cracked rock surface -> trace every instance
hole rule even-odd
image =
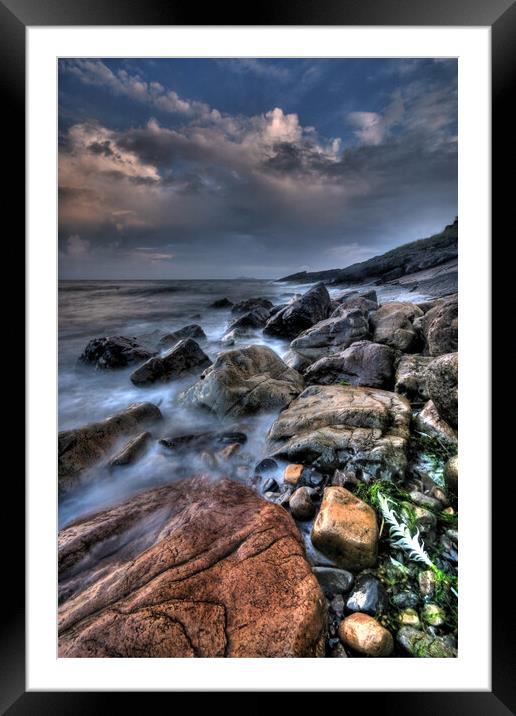
[[[283,508],[265,501],[251,489],[226,479],[212,480],[202,476],[144,492],[129,501],[73,523],[59,532],[59,656],[66,657],[311,657],[324,655],[325,599],[304,554],[303,543],[293,520]]]

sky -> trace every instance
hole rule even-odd
[[[457,61],[442,59],[64,59],[59,61],[59,273],[61,279],[276,278],[292,272],[345,267],[409,241],[435,234],[457,216]]]

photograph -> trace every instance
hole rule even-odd
[[[459,252],[458,149],[458,57],[346,57],[340,57],[268,57],[157,57],[61,56],[57,58],[58,296],[57,576],[57,658],[459,658],[458,315]]]

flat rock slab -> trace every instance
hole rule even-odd
[[[215,480],[202,476],[138,494],[125,503],[72,524],[59,532],[59,656],[64,657],[308,657],[324,656],[325,599],[305,557],[302,541],[294,522],[283,508],[267,502],[251,489],[225,479]]]
[[[392,392],[366,387],[331,385],[331,386],[310,386],[282,412],[272,426],[268,435],[268,446],[270,455],[284,458],[297,463],[310,463],[324,470],[341,469],[347,466],[362,472],[367,477],[387,479],[403,476],[406,466],[406,450],[411,414],[411,407],[406,399]]]
[[[135,436],[142,431],[142,427],[152,424],[162,418],[159,408],[151,403],[145,402],[130,405],[127,409],[111,416],[102,421],[91,423],[85,426],[60,432],[58,436],[58,474],[59,490],[64,491],[75,486],[80,480],[82,473],[99,461],[113,455],[114,450],[122,438]]]

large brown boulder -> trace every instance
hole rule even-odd
[[[193,338],[187,338],[181,340],[172,348],[163,355],[153,357],[137,368],[131,375],[131,381],[136,385],[146,385],[158,382],[167,382],[197,373],[198,374],[211,364],[211,361]]]
[[[292,339],[303,331],[328,317],[331,311],[331,300],[324,283],[318,283],[303,295],[290,303],[284,308],[272,315],[263,330],[267,334]]]
[[[64,657],[309,657],[324,656],[325,599],[305,557],[302,541],[294,521],[283,508],[265,501],[248,487],[223,479],[194,478],[139,494],[120,505],[74,523],[59,532],[59,656]]]
[[[62,431],[58,434],[58,481],[60,491],[65,491],[73,487],[80,481],[82,474],[96,463],[113,455],[115,448],[119,446],[121,439],[134,436],[141,432],[143,428],[162,418],[159,408],[150,402],[131,404],[127,409],[113,415],[102,421],[97,422],[78,428]]]
[[[288,367],[274,351],[266,346],[255,345],[244,348],[232,350],[219,355],[216,360],[201,376],[198,382],[179,396],[180,402],[187,406],[206,408],[220,417],[228,415],[236,416],[270,410],[279,410],[289,404],[293,398],[301,392],[304,386],[304,380],[298,372]]]
[[[374,331],[373,340],[378,343],[382,343],[405,352],[413,352],[417,350],[418,346],[419,335],[414,323],[415,319],[423,316],[423,311],[414,304],[409,302],[390,301],[384,304],[375,312],[371,316],[371,323]]]
[[[310,386],[280,414],[268,433],[268,447],[270,455],[284,458],[296,463],[311,463],[324,470],[341,469],[347,466],[369,478],[379,478],[390,479],[403,476],[406,466],[406,450],[411,414],[411,407],[406,399],[394,393],[378,389],[363,387],[332,385],[332,386]]]
[[[396,355],[395,351],[388,346],[364,340],[354,343],[340,353],[319,359],[306,370],[304,377],[307,384],[325,385],[338,383],[344,381],[353,385],[359,385],[382,388],[390,388],[393,381],[394,370],[393,366]]]
[[[440,302],[426,313],[420,322],[426,345],[426,349],[429,355],[437,356],[458,351],[458,298],[456,294]]]
[[[433,402],[441,418],[451,425],[456,430],[458,426],[458,353],[450,353],[438,357],[429,364],[426,373],[427,378],[426,382],[428,395]]]

